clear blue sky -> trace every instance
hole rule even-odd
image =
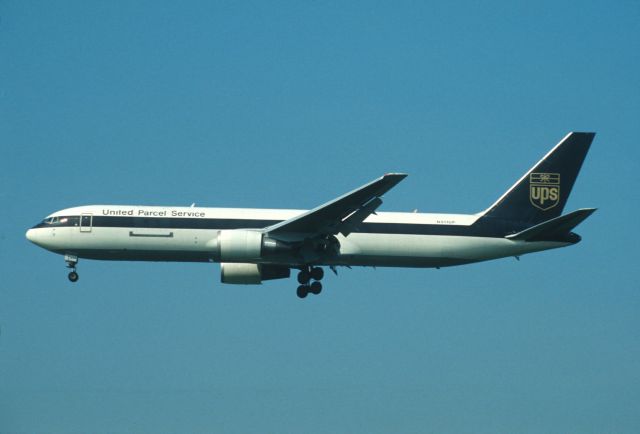
[[[636,433],[640,431],[640,286],[638,276],[640,65],[640,6],[637,1],[567,2],[176,2],[4,1],[0,11],[0,432],[49,433],[263,433],[506,433]],[[472,213],[484,209],[571,129],[598,133],[566,209],[595,206],[600,210],[578,228],[584,240],[578,246],[522,257],[442,270],[354,269],[327,276],[323,295],[298,301],[293,278],[256,287],[221,286],[218,265],[192,264],[80,262],[78,285],[67,282],[63,259],[27,243],[23,232],[50,212],[70,206],[97,203],[310,208],[391,170],[411,175],[384,198],[383,209]]]

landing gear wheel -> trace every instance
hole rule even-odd
[[[310,286],[309,291],[315,295],[319,295],[322,290],[322,284],[318,281],[314,281]]]
[[[79,278],[79,276],[77,272],[75,271],[71,271],[68,275],[68,279],[72,282],[76,282]]]
[[[302,299],[306,297],[308,295],[309,291],[309,286],[307,285],[302,285],[298,286],[296,293],[298,297]]]
[[[310,272],[311,278],[318,281],[322,279],[324,276],[324,272],[322,268],[320,267],[313,267]]]
[[[297,278],[298,282],[302,285],[305,285],[310,281],[311,277],[310,273],[306,270],[301,270],[298,274]]]

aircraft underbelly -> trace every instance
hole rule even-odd
[[[357,265],[411,267],[440,267],[465,264],[504,257],[521,255],[532,252],[560,247],[567,245],[566,243],[548,242],[516,242],[502,238],[455,236],[387,234],[352,234],[347,238],[340,239],[341,245],[341,259],[349,265]]]

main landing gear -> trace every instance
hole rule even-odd
[[[305,298],[310,293],[317,295],[322,291],[322,285],[320,281],[324,276],[324,272],[322,268],[318,267],[308,267],[302,269],[298,274],[297,278],[300,285],[297,289],[296,293],[299,298]],[[312,279],[314,282],[309,283]]]
[[[68,275],[68,279],[72,282],[76,282],[79,278],[79,276],[77,272],[76,271],[76,267],[78,260],[77,256],[71,255],[65,255],[65,261],[67,265],[67,268],[71,269],[71,270]]]

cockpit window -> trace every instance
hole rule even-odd
[[[43,225],[52,226],[78,226],[79,222],[79,216],[55,216],[53,217],[49,217],[45,218],[42,222]]]

